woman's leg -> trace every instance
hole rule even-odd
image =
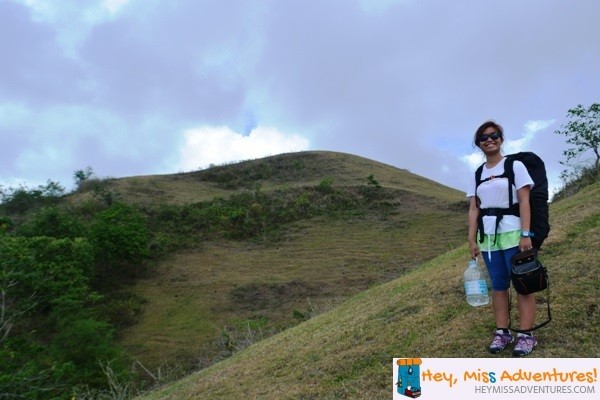
[[[492,285],[492,308],[495,321],[497,328],[508,328],[509,324],[508,299],[509,278],[505,264],[506,262],[504,255],[502,251],[492,251],[491,254],[486,253],[482,256],[486,264]]]
[[[509,324],[508,297],[508,291],[498,291],[494,290],[492,293],[492,305],[493,313],[497,329],[498,328],[508,328]]]
[[[536,305],[535,300],[535,295],[533,294],[524,295],[518,294],[517,296],[519,315],[519,320],[520,330],[525,331],[530,331],[534,324],[535,318],[535,309]],[[530,333],[519,333],[517,336],[517,342],[513,350],[513,356],[521,357],[530,354],[537,345],[538,343],[536,338]]]
[[[513,338],[508,329],[509,324],[508,299],[509,278],[505,264],[505,259],[502,251],[492,251],[483,255],[492,284],[492,307],[496,328],[492,336],[492,341],[489,347],[489,351],[493,354],[497,354],[505,349],[507,345],[513,342]]]
[[[535,295],[533,294],[525,295],[517,294],[517,307],[519,315],[519,330],[530,330],[534,325],[536,308]],[[518,248],[513,248],[504,250],[505,261],[508,273],[510,273],[511,264],[510,259],[513,255],[518,253]],[[508,305],[508,298],[507,303]]]
[[[517,294],[517,298],[519,317],[519,322],[520,330],[527,330],[531,329],[534,325],[535,319],[536,305],[535,294],[531,294],[525,295]]]

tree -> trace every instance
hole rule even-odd
[[[89,166],[85,169],[81,169],[75,171],[73,176],[75,181],[75,185],[79,188],[81,187],[83,183],[89,180],[94,174],[93,168]]]
[[[563,151],[563,154],[566,158],[565,162],[561,162],[561,164],[567,164],[572,160],[582,155],[590,150],[594,153],[596,157],[594,165],[597,171],[600,164],[600,103],[595,103],[586,109],[582,104],[568,111],[567,117],[571,120],[559,129],[554,133],[566,136],[568,144],[573,146]]]

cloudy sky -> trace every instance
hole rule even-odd
[[[580,103],[587,106],[600,101],[600,0],[454,0],[0,0],[0,184],[5,187],[23,182],[29,185],[44,184],[49,178],[71,188],[74,171],[91,166],[99,177],[119,177],[189,171],[217,164],[300,150],[329,150],[355,154],[396,166],[464,191],[475,165],[483,161],[472,145],[473,132],[483,122],[492,118],[505,127],[507,151],[532,150],[544,157],[553,188],[559,185],[564,137],[554,134],[566,121],[566,112]]]

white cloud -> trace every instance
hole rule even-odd
[[[33,0],[14,0],[17,2],[21,3],[25,5],[34,11],[34,18],[39,21],[51,21],[55,19],[57,12],[56,8],[53,3],[49,1]]]
[[[507,139],[504,148],[506,153],[509,154],[515,153],[529,149],[531,149],[531,143],[534,139],[537,133],[544,130],[550,126],[555,122],[555,118],[551,120],[530,120],[525,123],[524,128],[524,133],[523,137],[518,139],[512,140]]]
[[[6,102],[4,103],[0,103],[0,127],[7,127],[12,128],[31,120],[31,110],[22,103],[16,102]]]
[[[557,120],[553,119],[550,119],[552,120],[531,120],[526,122],[525,127],[526,134],[530,133],[533,134],[537,133],[539,131],[544,130],[550,126]]]
[[[65,55],[77,60],[77,53],[79,48],[94,27],[114,18],[123,7],[133,0],[97,0],[83,3],[78,0],[13,0],[26,6],[31,10],[34,21],[51,25],[56,31],[58,41],[64,49]]]
[[[526,135],[523,137],[518,139],[510,140],[507,139],[504,145],[504,153],[507,154],[517,153],[523,150],[531,140],[531,136]]]
[[[58,23],[73,22],[66,19],[70,17],[76,16],[76,19],[83,19],[89,22],[101,20],[107,14],[114,15],[124,6],[133,0],[99,0],[83,3],[78,0],[13,0],[19,3],[23,4],[31,9],[36,20],[52,23]],[[97,16],[90,19],[91,12]]]
[[[477,151],[470,154],[461,156],[460,158],[462,162],[469,166],[470,169],[474,171],[478,166],[482,164],[484,160],[483,155],[484,154],[479,151]]]
[[[131,0],[104,0],[103,3],[104,7],[112,14],[116,14],[122,7],[130,1]]]
[[[359,5],[364,11],[372,13],[381,13],[398,4],[399,3],[409,3],[411,0],[358,0]]]
[[[31,168],[32,165],[52,165],[53,168],[67,168],[71,163],[73,158],[70,148],[65,149],[58,146],[44,145],[43,147],[34,149],[28,149],[20,154],[15,164],[21,171],[26,171]]]
[[[257,158],[288,152],[302,151],[309,149],[309,140],[299,135],[283,133],[274,128],[264,127],[258,127],[252,130],[249,135],[245,136],[236,132],[225,126],[219,127],[206,126],[187,130],[183,133],[185,141],[180,150],[179,170],[191,170],[207,167],[211,164],[220,164]]]

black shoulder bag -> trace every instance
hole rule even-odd
[[[511,330],[518,332],[527,332],[539,329],[547,324],[551,321],[549,282],[547,270],[538,258],[538,249],[534,249],[524,252],[518,253],[511,257],[511,267],[510,276],[512,284],[516,292],[524,295],[538,292],[547,289],[547,305],[548,319],[542,323],[524,331],[515,329]],[[510,311],[510,297],[509,299],[509,313]]]

